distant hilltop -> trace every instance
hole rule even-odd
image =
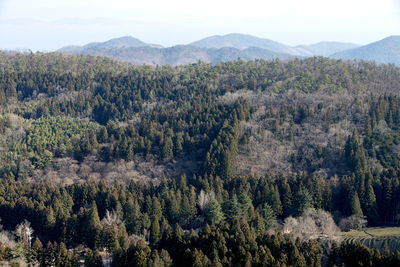
[[[78,54],[110,57],[117,60],[124,61],[134,64],[140,64],[162,65],[166,64],[175,65],[189,64],[201,61],[212,63],[234,60],[240,58],[245,60],[262,59],[273,59],[277,58],[282,59],[299,58],[315,56],[321,56],[339,59],[350,59],[374,61],[378,63],[391,63],[396,65],[400,65],[400,36],[391,36],[379,41],[363,46],[355,44],[338,42],[321,42],[310,45],[289,46],[275,41],[245,34],[231,33],[233,34],[211,36],[186,45],[178,45],[170,47],[164,47],[160,45],[147,43],[130,36],[126,36],[109,40],[105,42],[95,42],[82,46],[67,46],[58,50],[59,52]]]

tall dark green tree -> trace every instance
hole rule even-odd
[[[345,147],[345,157],[347,164],[351,170],[358,172],[365,172],[367,166],[366,153],[364,148],[363,147],[358,133],[357,130],[354,130],[351,136],[349,136],[346,142]]]
[[[366,187],[365,200],[365,205],[366,215],[369,222],[369,223],[376,224],[378,223],[380,219],[379,217],[377,204],[376,202],[376,198],[372,184],[371,179],[368,179]]]
[[[293,213],[295,216],[299,216],[306,210],[313,207],[313,201],[312,196],[308,190],[306,188],[302,187],[301,187],[297,193],[294,202],[293,209]]]
[[[210,201],[206,206],[204,214],[205,214],[206,221],[211,224],[217,224],[223,220],[225,216],[219,203],[217,200],[214,199]]]
[[[100,219],[98,213],[97,206],[95,201],[92,201],[92,204],[90,208],[87,212],[85,220],[82,231],[86,238],[85,239],[85,243],[91,248],[96,248],[100,247],[101,243],[101,235],[100,237],[101,230],[101,226]]]
[[[359,199],[358,194],[359,193],[355,192],[350,196],[349,195],[350,201],[350,208],[351,214],[357,216],[357,217],[361,217],[363,216],[363,212],[361,208],[360,200]]]

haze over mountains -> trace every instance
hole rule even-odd
[[[95,48],[96,49],[114,49],[138,47],[153,47],[162,48],[162,46],[161,45],[149,44],[142,41],[136,38],[129,36],[125,36],[123,37],[117,38],[109,40],[105,42],[95,42],[82,46],[73,46],[75,45],[65,47],[61,49],[62,51],[67,52],[75,53],[84,51],[86,50]]]
[[[358,45],[349,43],[329,42],[322,42],[308,46],[304,45],[293,47],[274,41],[267,39],[259,38],[254,36],[241,34],[230,34],[222,36],[213,36],[188,44],[199,47],[214,48],[233,47],[239,49],[246,49],[250,47],[257,47],[276,52],[298,56],[311,56],[315,55],[328,56],[334,53],[341,51],[358,47]]]
[[[400,36],[391,36],[384,39],[361,47],[353,49],[342,51],[331,55],[332,58],[341,59],[361,59],[371,61],[375,61],[381,63],[391,63],[400,66]]]
[[[179,45],[165,48],[160,45],[146,43],[133,37],[128,36],[112,39],[108,41],[91,43],[83,46],[68,46],[60,49],[59,51],[69,53],[76,53],[85,55],[104,56],[127,62],[134,64],[164,64],[177,65],[193,63],[200,61],[214,63],[233,60],[240,58],[245,60],[260,59],[288,59],[296,57],[325,56],[340,59],[354,59],[375,61],[378,63],[392,63],[400,66],[400,36],[392,36],[368,45],[362,46],[350,43],[332,42],[321,42],[310,45],[301,45],[293,47],[271,40],[243,34],[228,34],[221,36],[218,35],[205,38],[187,45]]]

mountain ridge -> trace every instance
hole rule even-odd
[[[400,65],[400,36],[393,35],[383,39],[366,45],[361,47],[343,51],[334,54],[330,57],[337,59],[344,59],[351,60],[355,59],[362,60],[374,61],[378,63],[390,63]]]
[[[291,54],[293,55],[302,56],[296,50],[284,44],[268,39],[261,38],[250,35],[244,34],[234,33],[224,35],[216,35],[212,36],[190,43],[189,45],[200,47],[209,48],[214,48],[233,47],[241,50],[246,49],[252,47],[257,47],[272,51],[274,52]]]
[[[199,61],[210,63],[215,63],[236,60],[239,58],[246,60],[261,59],[274,59],[278,58],[283,59],[289,59],[295,57],[292,55],[274,52],[260,48],[252,47],[242,50],[230,47],[217,48],[203,48],[192,46],[182,45],[178,45],[166,48],[142,47],[129,47],[114,49],[91,48],[80,51],[83,55],[106,56],[121,61],[125,61],[137,65],[147,64],[154,65],[178,65],[195,63]]]
[[[301,58],[303,57],[320,56],[349,60],[357,59],[374,61],[378,63],[392,63],[400,66],[400,36],[390,36],[381,40],[362,46],[356,44],[350,43],[327,41],[320,42],[309,45],[290,46],[275,41],[246,34],[234,33],[223,35],[214,35],[185,45],[177,45],[169,47],[163,47],[160,45],[147,43],[131,36],[125,36],[108,40],[104,42],[95,42],[80,46],[67,46],[57,50],[60,52],[78,54],[110,57],[117,60],[124,61],[134,64],[164,64],[177,65],[194,63],[198,61],[213,63],[224,61],[234,60],[240,58],[247,60],[258,59],[285,59],[297,57]]]

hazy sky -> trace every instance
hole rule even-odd
[[[196,1],[182,0],[26,0],[0,0],[0,49],[11,49],[54,50],[66,45],[73,44],[81,45],[93,41],[104,41],[112,38],[129,35],[139,38],[143,41],[167,46],[192,42],[210,35],[233,33],[246,33],[292,45],[309,44],[321,41],[343,41],[364,44],[378,40],[391,35],[400,35],[400,0],[239,0],[200,0]]]

